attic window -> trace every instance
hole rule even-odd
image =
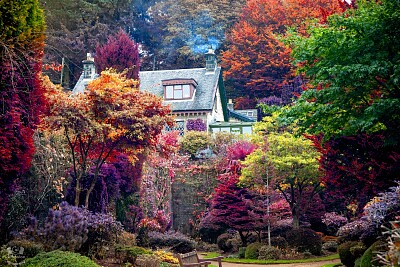
[[[191,79],[176,79],[172,80],[166,80],[162,81],[164,89],[164,98],[167,100],[177,100],[190,99],[193,97],[197,83],[195,80]]]

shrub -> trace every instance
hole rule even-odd
[[[319,255],[321,254],[322,244],[321,237],[314,231],[308,228],[299,228],[297,229],[293,229],[287,232],[286,235],[286,239],[288,242],[290,247],[295,248],[300,252],[304,252],[308,251],[314,255]]]
[[[280,236],[275,236],[277,237],[272,237],[271,240],[271,244],[272,246],[280,248],[285,249],[288,247],[288,243],[284,237]]]
[[[118,239],[117,242],[118,246],[132,246],[136,245],[136,236],[132,233],[126,231],[122,231],[121,234],[118,235]]]
[[[361,240],[368,245],[372,244],[371,240],[375,240],[378,234],[377,229],[374,224],[373,224],[368,220],[364,218],[356,220],[345,225],[339,228],[338,233],[337,231],[338,239],[339,243],[342,243],[346,241],[354,241]]]
[[[332,252],[336,252],[338,247],[338,243],[334,241],[329,241],[324,243],[323,242],[322,249],[322,250]]]
[[[159,258],[161,262],[164,262],[174,264],[179,264],[179,262],[177,258],[170,252],[163,251],[161,250],[157,250],[159,251],[155,251],[154,254],[155,255]]]
[[[189,131],[181,138],[180,143],[181,148],[182,152],[188,153],[193,159],[195,156],[197,151],[208,148],[211,144],[211,139],[210,135],[206,132]]]
[[[348,241],[344,243],[340,245],[339,244],[338,250],[339,256],[342,263],[343,264],[348,267],[353,267],[355,262],[356,258],[351,252],[351,248],[353,247],[362,246],[362,243],[357,241]]]
[[[280,259],[281,255],[281,252],[279,248],[278,247],[270,246],[262,246],[259,250],[259,254],[258,259],[263,260],[275,260]]]
[[[5,267],[10,267],[15,266],[17,262],[15,256],[14,256],[10,253],[9,252],[5,246],[4,246],[0,248],[0,266]]]
[[[284,219],[278,221],[274,224],[272,225],[271,230],[271,235],[274,236],[285,236],[286,232],[291,231],[289,230],[293,229],[293,220],[291,219]]]
[[[385,246],[385,244],[384,242],[379,240],[379,241],[374,242],[363,254],[360,259],[360,266],[365,267],[379,266],[383,266],[383,264],[379,264],[379,261],[376,259],[375,258],[377,251],[381,251]]]
[[[7,247],[14,248],[12,247],[19,248],[23,248],[23,256],[27,258],[32,258],[38,254],[45,251],[42,244],[34,242],[29,240],[23,239],[17,239],[10,241],[7,245]]]
[[[387,251],[381,255],[382,261],[386,264],[390,265],[390,264],[399,266],[400,258],[400,221],[392,221],[391,223],[392,227],[391,229],[385,228],[388,230],[383,234],[388,235],[386,247],[387,247]]]
[[[246,247],[240,247],[239,250],[238,257],[241,258],[245,258],[245,255]]]
[[[336,212],[332,212],[328,213],[325,213],[323,217],[322,216],[322,221],[327,227],[328,231],[332,234],[336,234],[337,230],[342,226],[346,224],[348,221],[346,217],[336,214]]]
[[[161,263],[161,261],[156,255],[142,254],[144,255],[139,255],[136,260],[134,266],[141,267],[159,267]]]
[[[232,250],[232,244],[227,242],[232,237],[231,235],[227,233],[222,233],[224,234],[219,235],[217,239],[217,244],[219,249],[225,252],[228,252]]]
[[[160,247],[167,247],[173,251],[177,253],[186,253],[194,250],[196,246],[196,242],[183,234],[179,232],[169,231],[165,233],[155,232],[149,232],[148,234],[149,242],[149,246],[153,248]]]
[[[69,205],[67,202],[61,202],[59,210],[50,210],[43,227],[39,227],[36,219],[32,217],[32,224],[20,234],[24,239],[31,239],[43,244],[46,251],[57,250],[55,249],[81,252],[94,257],[104,256],[106,248],[113,244],[116,240],[116,236],[122,231],[122,227],[119,223],[115,221],[111,215],[97,213],[93,213],[85,209]]]
[[[116,252],[118,259],[119,257],[120,262],[129,262],[133,264],[134,264],[136,260],[139,255],[143,255],[152,254],[152,252],[151,251],[141,247],[135,246],[131,246],[133,247],[116,247]]]
[[[245,253],[245,258],[248,259],[258,259],[259,254],[259,250],[262,246],[262,244],[258,242],[254,242],[256,243],[249,244],[246,248]]]
[[[37,255],[33,258],[27,259],[24,264],[20,265],[23,267],[77,267],[75,266],[84,267],[101,267],[93,261],[86,257],[76,253],[56,250],[57,251],[53,251],[45,253],[41,253]]]

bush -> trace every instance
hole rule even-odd
[[[227,241],[232,237],[231,235],[227,233],[222,233],[224,234],[219,235],[217,239],[217,244],[219,249],[225,252],[227,252],[231,251],[232,247],[229,246],[232,244],[228,245]]]
[[[283,219],[285,220],[280,220],[273,224],[271,228],[271,235],[274,236],[285,236],[286,232],[287,232],[293,229],[293,220],[291,219]]]
[[[355,241],[348,241],[344,243],[340,245],[339,244],[338,250],[339,256],[342,263],[343,264],[348,267],[353,267],[356,259],[357,259],[351,252],[351,248],[354,247],[359,247],[363,245],[361,242]]]
[[[288,243],[284,237],[280,236],[275,236],[277,237],[272,237],[271,240],[271,244],[272,246],[280,248],[285,249],[288,247]]]
[[[142,254],[144,255],[139,255],[136,260],[134,266],[141,267],[159,267],[161,263],[161,261],[156,255]]]
[[[385,244],[384,242],[379,240],[375,242],[365,251],[360,259],[360,266],[363,267],[382,266],[383,266],[383,264],[379,264],[379,261],[378,260],[374,260],[376,255],[375,255],[377,251],[381,251],[385,246]]]
[[[336,252],[338,247],[338,243],[334,241],[329,241],[324,243],[323,242],[322,249],[322,250],[330,252]]]
[[[262,246],[259,250],[259,254],[258,259],[263,260],[275,260],[280,259],[281,255],[281,252],[279,248],[278,247],[270,246]]]
[[[34,217],[29,227],[21,232],[21,236],[26,239],[30,239],[43,244],[45,250],[50,251],[58,249],[77,252],[81,252],[92,257],[104,257],[108,247],[114,244],[116,237],[122,230],[120,223],[116,222],[111,215],[97,213],[93,213],[85,209],[69,205],[67,202],[61,202],[59,210],[49,210],[44,226],[39,227],[37,220]]]
[[[57,250],[45,253],[41,253],[37,255],[33,258],[27,259],[24,264],[20,265],[23,267],[77,267],[75,266],[84,267],[101,267],[93,261],[88,258],[77,253],[62,251]]]
[[[38,254],[45,251],[42,244],[34,242],[29,240],[23,239],[17,239],[10,241],[7,245],[7,247],[14,248],[12,247],[19,248],[23,248],[23,256],[26,258],[32,258]]]
[[[5,246],[4,246],[0,248],[0,266],[5,267],[10,267],[15,266],[17,262],[15,257],[10,253],[9,252]]]
[[[183,234],[179,232],[169,231],[165,233],[155,232],[149,232],[148,234],[149,242],[149,246],[153,248],[162,247],[167,247],[176,253],[186,253],[194,250],[196,246],[196,242]]]
[[[133,264],[134,264],[136,260],[139,255],[143,255],[152,254],[152,252],[151,251],[141,247],[135,246],[131,246],[133,247],[117,247],[116,250],[117,257],[119,258],[120,262],[129,262]]]
[[[379,234],[378,229],[373,223],[365,218],[362,218],[351,222],[339,228],[338,233],[337,231],[338,239],[339,243],[342,243],[346,241],[356,241],[360,240],[367,245],[371,245],[376,239]]]
[[[293,229],[287,232],[286,235],[286,239],[288,242],[290,247],[297,249],[300,252],[304,252],[308,251],[314,255],[321,255],[322,245],[321,237],[314,231],[308,228],[299,228],[297,229]]]
[[[241,258],[245,258],[245,255],[246,247],[240,247],[239,250],[238,257]]]
[[[259,254],[259,250],[262,246],[262,244],[258,242],[254,242],[256,243],[249,244],[246,248],[245,253],[245,258],[248,259],[258,259]]]
[[[211,138],[209,134],[210,133],[205,132],[191,131],[189,131],[182,137],[180,141],[180,145],[182,152],[187,153],[194,159],[197,151],[208,148],[211,144]]]
[[[172,264],[179,264],[179,262],[177,258],[170,252],[169,252],[158,250],[159,251],[155,251],[154,254],[155,255],[159,258],[161,262],[164,262]]]
[[[336,212],[328,212],[330,213],[325,213],[323,217],[322,216],[322,221],[326,226],[330,234],[336,234],[336,233],[341,226],[345,225],[348,221],[346,217],[336,214]]]

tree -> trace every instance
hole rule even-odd
[[[332,16],[328,20],[328,25],[316,25],[310,30],[309,37],[297,37],[292,39],[293,55],[299,65],[299,71],[305,74],[310,81],[310,89],[306,90],[288,115],[289,117],[298,119],[302,130],[311,134],[324,134],[324,140],[328,140],[334,137],[355,135],[361,133],[383,133],[388,142],[395,143],[399,142],[400,109],[399,90],[399,67],[398,52],[400,31],[395,26],[399,17],[400,4],[396,1],[385,0],[380,2],[370,1],[359,1],[357,9],[349,9],[345,14]]]
[[[105,163],[113,161],[117,151],[126,153],[133,163],[145,149],[154,145],[165,124],[172,124],[173,120],[168,107],[162,105],[162,100],[147,92],[138,91],[137,81],[128,79],[116,73],[110,72],[103,72],[100,77],[89,84],[87,92],[72,96],[55,87],[51,88],[49,95],[50,107],[50,115],[47,119],[47,124],[50,129],[58,130],[62,129],[67,140],[72,157],[75,192],[74,205],[84,204],[88,208],[90,195],[95,187],[101,168]],[[86,189],[82,183],[91,167],[94,167],[92,180]]]
[[[247,246],[247,241],[248,233],[253,230],[254,217],[249,211],[250,206],[249,204],[252,197],[249,191],[245,188],[240,187],[237,185],[239,176],[236,174],[232,174],[224,182],[219,184],[215,189],[215,193],[212,199],[209,213],[203,219],[203,223],[216,225],[237,230],[240,236],[243,246]]]
[[[207,51],[209,45],[212,45],[213,49],[219,49],[223,44],[225,39],[224,34],[225,30],[236,21],[239,13],[245,1],[243,0],[219,0],[215,1],[201,0],[180,0],[176,1],[170,0],[165,1],[160,1],[149,9],[150,16],[152,17],[153,27],[160,29],[156,34],[163,35],[157,48],[151,51],[153,55],[154,63],[158,66],[152,65],[158,69],[179,68],[200,67],[204,66],[204,58],[203,54]]]
[[[8,197],[14,191],[17,179],[29,169],[34,151],[33,131],[39,123],[39,116],[45,105],[40,77],[44,42],[44,31],[45,25],[42,11],[37,0],[31,0],[17,1],[1,1],[0,10],[1,15],[0,22],[1,31],[0,36],[0,103],[1,107],[0,112],[0,215],[0,222],[8,202]]]
[[[322,139],[317,142],[323,154],[322,165],[326,172],[324,179],[328,187],[337,192],[344,193],[342,200],[336,201],[340,204],[356,201],[359,207],[380,190],[387,188],[398,178],[400,129],[399,70],[399,58],[398,53],[400,30],[395,26],[399,18],[400,4],[396,1],[359,1],[356,9],[350,9],[343,14],[330,17],[327,25],[314,25],[310,30],[308,37],[295,36],[291,40],[293,55],[299,67],[299,72],[303,73],[310,82],[307,89],[284,117],[290,121],[297,120],[301,131]]]
[[[81,68],[82,60],[86,59],[87,52],[94,52],[97,44],[107,42],[107,36],[118,31],[121,27],[128,32],[134,18],[132,11],[132,0],[40,0],[42,6],[45,12],[47,25],[46,32],[46,42],[44,62],[48,64],[61,64],[63,57],[65,62],[63,72],[63,86],[69,88],[73,88],[81,73]],[[53,82],[59,84],[61,76],[59,72],[49,71],[44,72],[50,77]]]
[[[289,205],[293,218],[293,227],[299,227],[299,218],[305,214],[315,195],[321,190],[319,164],[318,160],[319,154],[312,146],[312,142],[301,136],[297,137],[293,134],[286,132],[280,133],[270,132],[265,141],[266,143],[247,157],[243,164],[244,168],[242,169],[241,182],[245,184],[257,188],[265,188],[265,181],[269,180],[270,185],[280,192]]]
[[[140,62],[138,49],[139,45],[132,40],[122,29],[118,33],[113,36],[109,36],[107,43],[102,46],[99,43],[96,48],[95,61],[96,69],[99,73],[109,68],[113,68],[118,72],[122,72],[126,69],[126,77],[129,79],[134,79],[138,80],[139,78]]]
[[[298,0],[285,1],[279,0],[249,0],[246,4],[242,12],[240,19],[233,27],[227,36],[228,42],[227,50],[223,52],[222,59],[222,66],[226,69],[225,73],[225,77],[233,82],[234,87],[243,89],[239,95],[248,95],[252,98],[259,97],[267,97],[271,95],[280,95],[281,88],[283,84],[291,83],[294,76],[293,67],[290,61],[290,48],[286,47],[280,39],[279,36],[284,34],[288,27],[297,27],[301,32],[304,27],[301,23],[307,19],[318,18],[326,18],[326,15],[342,10],[339,2],[324,0],[315,1],[311,0],[302,1]]]

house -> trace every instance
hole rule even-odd
[[[251,133],[254,120],[233,110],[228,109],[221,67],[218,66],[216,56],[213,50],[209,49],[205,56],[206,57],[205,68],[180,69],[170,70],[144,71],[139,71],[140,86],[140,90],[145,90],[163,98],[165,104],[170,104],[173,114],[176,114],[176,125],[171,129],[167,127],[167,130],[178,130],[182,136],[187,129],[187,125],[190,120],[200,119],[205,125],[207,131],[215,132],[226,131],[240,134]],[[84,70],[78,82],[74,88],[72,93],[79,93],[83,92],[88,82],[96,77],[93,58],[88,55],[87,60],[83,61]]]

